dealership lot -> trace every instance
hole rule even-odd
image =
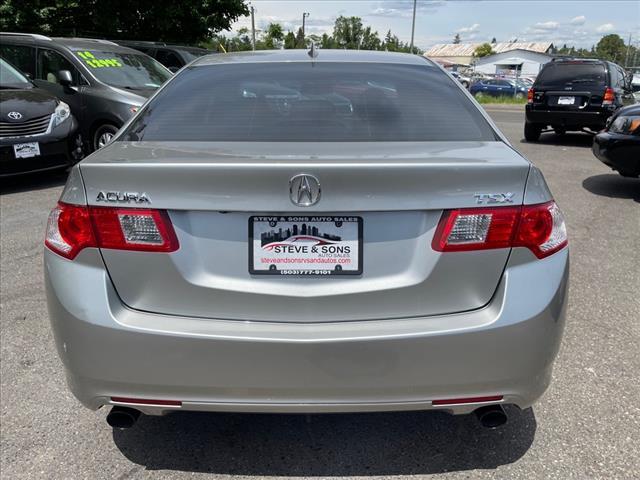
[[[132,430],[112,432],[104,421],[106,411],[90,412],[81,407],[67,390],[48,324],[42,284],[42,239],[47,215],[61,191],[64,175],[43,175],[4,182],[1,203],[2,332],[1,337],[2,448],[1,469],[4,478],[188,478],[208,474],[243,476],[386,476],[439,474],[447,478],[634,478],[639,470],[640,416],[640,358],[637,351],[640,338],[640,250],[640,180],[621,178],[592,156],[589,135],[543,136],[539,144],[522,143],[523,112],[510,107],[489,110],[493,118],[521,152],[542,169],[569,223],[572,261],[572,277],[567,328],[551,388],[535,407],[521,413],[509,408],[510,420],[500,431],[483,430],[474,418],[422,412],[318,416],[176,414],[166,418],[144,417]]]

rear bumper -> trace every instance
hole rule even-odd
[[[631,135],[625,135],[606,132],[602,132],[595,136],[592,148],[594,155],[602,162],[611,168],[617,171],[623,172],[628,175],[640,175],[640,137]]]
[[[475,404],[432,406],[433,399],[504,395],[503,403],[513,403],[524,409],[542,395],[550,381],[553,361],[559,348],[563,328],[568,276],[568,249],[537,262],[527,250],[514,249],[507,269],[492,301],[482,309],[460,314],[422,318],[306,324],[228,321],[168,316],[128,310],[117,297],[97,251],[87,248],[72,263],[45,249],[45,272],[49,312],[58,352],[66,368],[68,383],[75,396],[88,408],[95,409],[111,403],[110,396],[183,401],[182,407],[135,406],[147,414],[161,414],[172,409],[250,412],[332,412],[437,409],[466,414],[479,406]]]
[[[608,110],[590,111],[554,110],[534,109],[527,105],[526,108],[526,121],[530,123],[534,123],[542,125],[547,125],[562,126],[568,129],[581,129],[586,127],[598,130],[604,128],[607,119],[614,112]]]

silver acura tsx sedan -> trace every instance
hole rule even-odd
[[[485,426],[498,426],[506,420],[502,404],[530,407],[547,389],[563,331],[569,260],[565,222],[539,170],[521,156],[458,82],[431,61],[416,55],[311,49],[204,56],[183,69],[154,95],[105,147],[76,165],[48,222],[45,244],[45,277],[51,323],[70,388],[81,403],[92,410],[110,404],[109,425],[130,428],[141,413],[156,415],[179,410],[305,413],[435,409],[457,414],[476,412]]]

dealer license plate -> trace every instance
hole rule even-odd
[[[249,270],[250,274],[269,275],[302,275],[309,276],[344,275],[358,275],[362,273],[362,218],[350,216],[252,216],[249,220]]]
[[[14,152],[16,159],[21,158],[28,158],[38,156],[40,155],[39,142],[32,142],[30,143],[22,143],[13,145]]]
[[[558,99],[558,105],[574,105],[575,103],[575,97],[573,96],[560,96]]]

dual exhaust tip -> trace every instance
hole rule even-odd
[[[134,408],[119,406],[114,406],[106,417],[107,422],[112,428],[123,429],[127,429],[133,427],[142,413]],[[474,411],[475,415],[482,426],[489,429],[495,429],[505,424],[507,420],[507,415],[502,405],[488,405],[479,408]]]

